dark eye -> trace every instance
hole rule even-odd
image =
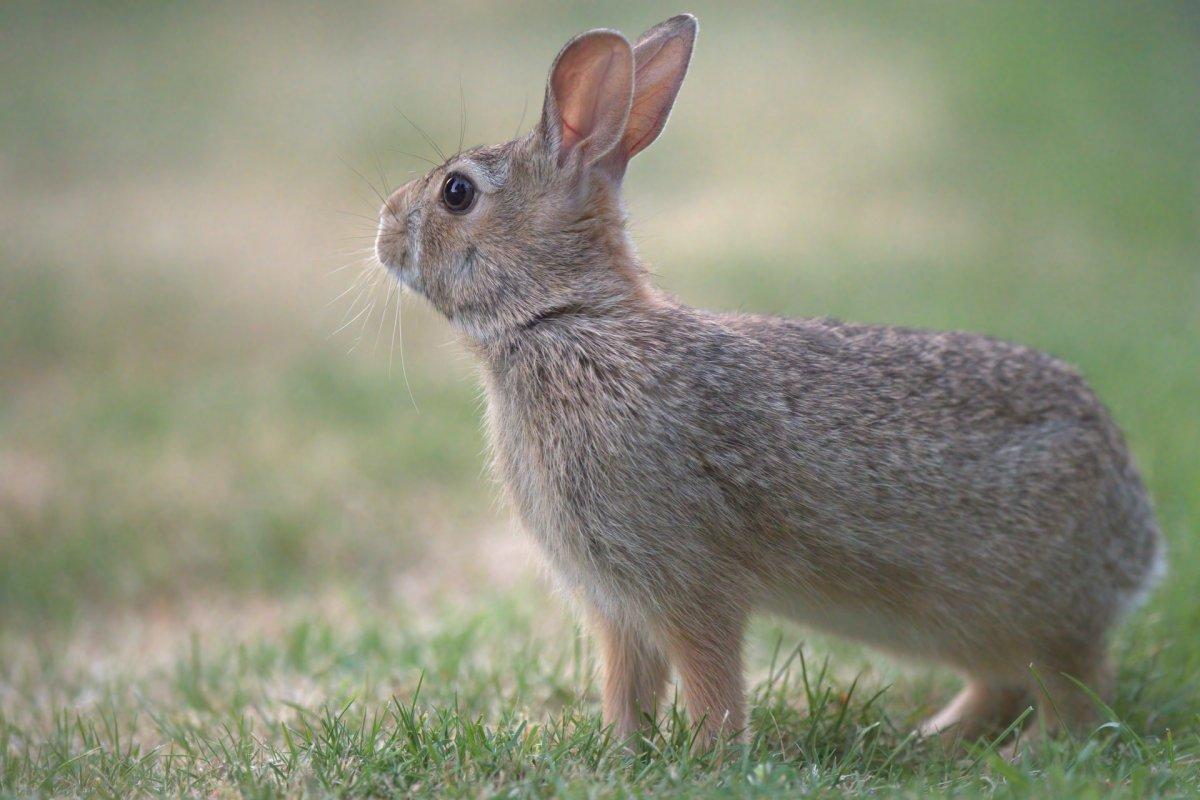
[[[476,195],[476,189],[473,183],[466,177],[458,173],[452,173],[445,178],[442,189],[442,199],[448,209],[453,212],[459,214],[467,212],[472,206]]]

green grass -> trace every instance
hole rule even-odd
[[[281,625],[274,635],[231,644],[184,639],[166,662],[103,678],[63,667],[42,654],[29,653],[29,671],[18,670],[12,690],[23,701],[12,717],[0,718],[1,777],[8,787],[56,795],[235,794],[252,797],[350,795],[507,796],[771,796],[804,792],[845,795],[958,796],[980,793],[1095,796],[1191,795],[1199,790],[1200,737],[1185,715],[1162,736],[1144,733],[1187,711],[1177,708],[1143,717],[1156,685],[1167,678],[1154,646],[1123,644],[1122,690],[1111,719],[1088,738],[1058,741],[1013,765],[1001,758],[990,741],[960,753],[912,738],[910,713],[929,699],[923,691],[876,685],[869,669],[842,678],[821,643],[799,645],[787,634],[764,624],[756,633],[752,659],[761,677],[753,688],[752,742],[701,754],[691,747],[692,731],[674,708],[667,709],[637,755],[613,744],[596,717],[592,662],[587,644],[569,624],[546,617],[528,597],[492,603],[487,610],[441,618],[426,631],[394,625],[380,609],[351,605],[334,617],[302,615]],[[42,732],[35,742],[25,739],[32,728]]]
[[[1194,797],[1200,790],[1200,137],[1200,20],[1190,6],[856,3],[694,8],[703,23],[696,63],[664,139],[636,162],[627,180],[636,240],[666,288],[705,306],[981,331],[1042,347],[1079,365],[1121,421],[1148,481],[1172,549],[1168,581],[1116,634],[1119,694],[1098,730],[1004,762],[985,741],[964,754],[911,739],[911,727],[955,691],[956,678],[763,618],[747,640],[753,698],[750,745],[701,754],[688,749],[689,725],[668,709],[638,756],[614,747],[599,724],[593,648],[528,560],[488,478],[473,365],[440,319],[406,299],[400,348],[379,311],[330,337],[365,304],[350,287],[381,189],[419,168],[424,145],[398,114],[402,109],[447,146],[458,141],[461,79],[469,142],[499,140],[535,117],[546,66],[561,42],[581,28],[609,24],[633,33],[681,9],[622,3],[536,11],[518,3],[461,10],[407,5],[76,8],[10,3],[0,10],[0,702],[0,796],[857,796]]]

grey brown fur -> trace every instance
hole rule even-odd
[[[1042,703],[1047,726],[1088,724],[1094,705],[1067,675],[1104,694],[1109,688],[1105,635],[1162,571],[1163,547],[1150,502],[1120,433],[1104,407],[1073,368],[1041,352],[977,335],[707,312],[691,308],[655,290],[628,240],[619,189],[627,161],[660,133],[688,66],[697,26],[686,14],[651,28],[634,47],[611,31],[592,31],[569,42],[554,64],[541,123],[529,135],[507,144],[468,151],[393,193],[381,214],[377,253],[384,264],[457,326],[482,363],[496,467],[514,504],[561,584],[578,599],[595,628],[605,653],[604,715],[622,737],[632,735],[655,708],[672,664],[680,675],[685,705],[710,739],[744,729],[741,640],[748,613],[760,609],[958,670],[968,686],[924,731],[975,736],[1038,699],[1031,664],[1055,703]],[[452,171],[469,176],[480,191],[469,213],[452,215],[440,201],[441,182]]]

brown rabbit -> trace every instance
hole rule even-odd
[[[673,664],[681,679],[684,704],[708,740],[743,732],[745,717],[741,641],[749,612],[763,610],[956,669],[967,687],[922,730],[975,737],[1049,692],[1054,703],[1041,703],[1046,727],[1087,725],[1095,704],[1073,679],[1104,695],[1112,683],[1105,650],[1109,628],[1151,587],[1164,566],[1163,542],[1141,479],[1109,413],[1072,367],[1037,351],[976,335],[694,310],[655,289],[627,234],[620,189],[627,162],[661,133],[686,72],[698,29],[695,17],[681,14],[647,31],[634,46],[613,30],[592,30],[569,41],[552,64],[541,120],[530,134],[505,144],[468,150],[395,192],[382,209],[376,249],[383,264],[448,318],[482,362],[496,466],[514,504],[563,587],[580,600],[602,643],[605,663],[603,717],[621,737],[631,736],[655,709]]]

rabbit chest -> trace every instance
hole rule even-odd
[[[547,367],[487,373],[488,423],[495,468],[525,526],[534,537],[558,580],[571,591],[581,591],[602,608],[645,595],[647,601],[671,591],[686,591],[703,563],[706,572],[729,555],[707,532],[736,526],[717,489],[695,479],[703,467],[695,456],[704,446],[668,402],[639,386],[637,376],[614,384],[601,366],[574,351]]]

